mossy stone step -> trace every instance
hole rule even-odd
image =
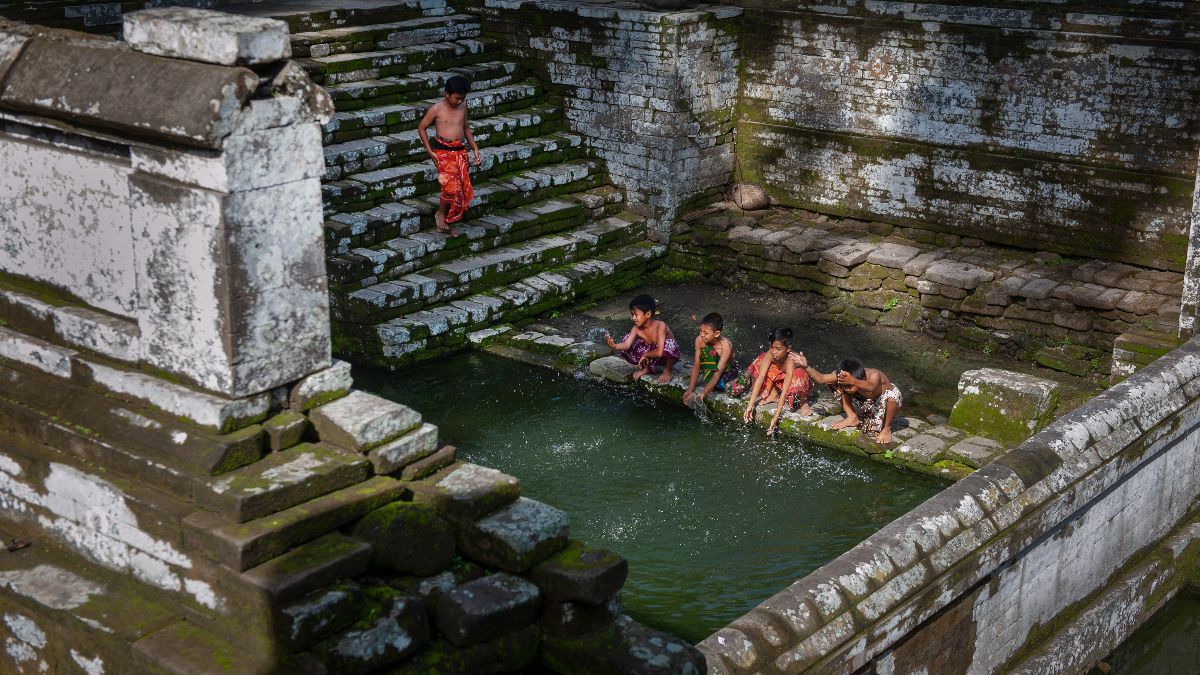
[[[325,146],[326,180],[337,180],[363,170],[369,171],[408,163],[429,161],[416,129],[391,134],[381,134],[342,143],[333,143]],[[546,136],[561,130],[561,111],[556,105],[540,104],[514,112],[486,117],[472,122],[473,134],[482,151],[489,148],[539,136]]]
[[[221,476],[211,482],[207,491],[197,491],[197,505],[223,514],[232,521],[241,523],[275,513],[328,493],[365,480],[369,474],[369,463],[362,457],[322,443],[313,444],[305,443],[287,450],[270,454],[260,461]]]
[[[409,74],[420,71],[445,69],[493,59],[500,54],[498,43],[490,39],[465,39],[460,40],[381,51],[345,54],[296,60],[312,76],[326,86],[362,80]]]
[[[270,652],[252,650],[236,645],[192,622],[184,620],[174,623],[132,644],[132,653],[142,659],[137,669],[129,672],[147,673],[162,672],[177,675],[189,675],[194,673],[245,672],[271,672],[276,666]]]
[[[244,572],[241,578],[260,590],[275,602],[285,603],[298,599],[311,592],[346,578],[356,576],[366,571],[370,561],[370,545],[358,539],[344,535],[339,532],[331,532],[297,547],[269,561]]]
[[[544,271],[517,281],[411,314],[370,325],[351,324],[335,320],[335,350],[342,354],[351,354],[360,361],[377,365],[394,366],[442,355],[466,348],[470,333],[486,329],[502,321],[519,322],[567,304],[601,298],[634,287],[644,275],[660,265],[666,250],[664,246],[643,241],[610,250],[588,259]]]
[[[226,6],[221,9],[230,12],[272,17],[287,22],[290,33],[296,33],[345,26],[395,21],[425,16],[436,16],[453,12],[444,0],[275,0],[266,2]]]
[[[407,483],[412,489],[414,503],[429,505],[440,515],[453,523],[464,525],[483,517],[517,500],[520,495],[520,485],[517,479],[494,469],[464,462],[452,465],[424,480]]]
[[[478,37],[481,28],[477,18],[468,15],[450,14],[434,17],[422,17],[395,22],[355,26],[347,26],[290,34],[293,57],[321,57],[339,54],[384,50],[438,42]]]
[[[325,141],[337,143],[377,135],[415,130],[418,123],[427,110],[442,99],[438,97],[407,103],[400,103],[335,113],[322,127]],[[541,85],[534,79],[493,87],[469,93],[467,105],[475,119],[527,108],[540,101],[542,93]]]
[[[639,239],[644,233],[644,221],[613,217],[573,231],[545,236],[502,247],[480,255],[466,256],[434,268],[349,293],[344,304],[337,300],[335,316],[367,323],[410,313],[431,305],[455,300],[471,293],[485,292],[495,287],[528,276],[533,272],[598,254],[610,247]],[[459,307],[455,313],[464,312],[472,318],[486,317],[489,313],[488,307],[469,305]]]
[[[337,111],[342,112],[398,103],[417,101],[442,95],[446,80],[454,76],[467,77],[474,90],[485,90],[509,84],[524,77],[520,67],[512,61],[486,61],[479,63],[450,68],[444,71],[424,71],[405,76],[365,80],[329,86],[327,90],[334,102]],[[475,116],[473,120],[477,122],[479,118]]]
[[[193,550],[202,551],[213,560],[235,571],[243,571],[282,555],[290,549],[354,520],[383,505],[402,498],[408,493],[405,484],[390,478],[377,476],[265,517],[243,523],[236,523],[214,512],[198,511],[184,518],[184,542]]]

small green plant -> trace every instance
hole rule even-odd
[[[563,315],[561,309],[555,309],[549,313],[548,317],[551,319],[556,319]]]
[[[994,352],[995,348],[994,343],[988,342],[983,345],[982,350],[985,355],[990,355]]]
[[[884,304],[883,309],[884,312],[889,312],[894,309],[898,306],[899,302],[898,298],[892,297]]]
[[[1066,258],[1060,256],[1060,257],[1043,260],[1042,264],[1046,266],[1057,266],[1064,265],[1070,263],[1070,260]]]
[[[944,359],[948,359],[951,355],[949,349],[941,349],[936,352],[937,357]]]
[[[894,451],[891,449],[889,449],[885,451],[884,456],[886,459],[892,459],[894,455]]]

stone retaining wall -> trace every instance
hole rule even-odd
[[[1026,668],[1031,672],[1083,671],[1114,647],[1182,584],[1196,581],[1196,527],[1176,528],[1197,515],[1200,493],[1200,339],[1194,339],[1065,416],[1012,451],[960,481],[819,570],[803,578],[700,643],[712,672],[849,672],[864,668],[886,672],[998,672]],[[1114,593],[1126,597],[1119,613],[1112,614]],[[1054,652],[1037,650],[1047,641],[1065,648]],[[1140,580],[1134,576],[1140,568],[1153,573]],[[1085,630],[1089,644],[1078,643],[1079,630]]]
[[[1200,102],[1195,16],[1177,2],[1019,3],[993,7],[940,3],[729,0],[746,8],[743,30],[741,100],[737,136],[738,178],[764,184],[779,203],[840,215],[851,215],[1023,247],[1114,260],[1179,271],[1184,263],[1197,146],[1196,118]]]
[[[482,17],[484,33],[502,39],[514,55],[523,59],[565,98],[565,114],[573,130],[587,137],[589,145],[605,160],[612,183],[626,191],[629,204],[641,206],[651,218],[653,238],[665,242],[677,211],[688,204],[709,202],[724,193],[733,165],[733,134],[739,53],[740,8],[708,8],[694,11],[660,12],[642,10],[635,3],[595,4],[565,0],[482,0],[481,4],[458,3]]]
[[[21,160],[0,165],[0,529],[7,551],[0,559],[0,672],[13,673],[367,672],[396,666],[405,672],[486,673],[538,668],[619,672],[701,672],[704,659],[693,647],[623,616],[618,595],[628,569],[621,556],[570,540],[568,514],[524,496],[515,477],[458,459],[417,411],[354,389],[348,363],[331,361],[319,184],[323,166],[318,125],[333,112],[327,95],[287,58],[288,36],[284,22],[189,10],[132,12],[124,17],[125,43],[0,20],[0,155]]]

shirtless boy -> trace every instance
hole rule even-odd
[[[663,371],[659,382],[669,382],[672,376],[672,367],[680,357],[680,349],[671,330],[665,322],[654,318],[657,307],[656,302],[651,296],[643,294],[635,297],[629,304],[631,320],[633,324],[630,333],[626,335],[620,343],[615,342],[606,334],[605,339],[609,347],[618,352],[627,361],[639,367],[632,376],[635,381],[661,367]]]
[[[816,382],[829,385],[837,399],[841,402],[845,415],[844,419],[830,426],[834,430],[858,425],[864,434],[874,435],[876,442],[883,444],[892,443],[891,425],[897,410],[902,406],[902,397],[899,390],[881,370],[864,367],[859,359],[846,359],[841,362],[838,369],[834,373],[823,374],[809,366],[805,360],[802,364],[805,370]]]
[[[453,76],[446,81],[444,99],[431,107],[418,124],[417,130],[423,144],[438,171],[438,180],[441,186],[440,204],[435,216],[437,231],[458,237],[459,232],[448,225],[461,220],[473,198],[473,190],[470,180],[467,153],[468,142],[474,156],[472,164],[477,167],[481,165],[479,150],[469,128],[465,98],[470,89],[469,81],[460,76]],[[434,125],[435,133],[432,139],[428,137],[427,128]]]

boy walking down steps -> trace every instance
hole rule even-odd
[[[449,225],[462,219],[474,195],[470,179],[467,152],[468,143],[474,155],[472,163],[477,167],[481,165],[478,148],[467,123],[467,108],[465,98],[470,89],[469,81],[460,76],[453,76],[446,81],[444,99],[431,107],[424,115],[417,127],[418,134],[438,171],[438,179],[441,189],[439,208],[435,215],[436,229],[453,237],[460,233]],[[427,129],[432,124],[435,132],[432,138],[428,137]]]

